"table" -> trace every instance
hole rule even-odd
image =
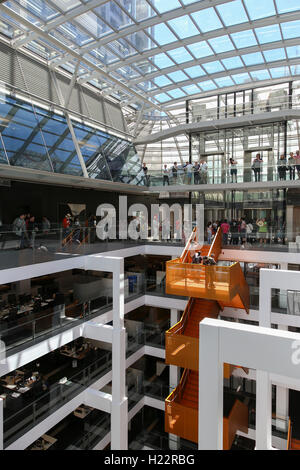
[[[57,442],[57,439],[49,435],[45,434],[44,434],[36,441],[30,449],[31,450],[47,450],[53,445]]]

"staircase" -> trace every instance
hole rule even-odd
[[[205,317],[218,318],[220,310],[227,306],[244,309],[249,313],[249,289],[239,263],[235,263],[230,266],[205,266],[198,264],[191,264],[192,258],[190,251],[200,251],[201,256],[211,256],[217,261],[221,251],[222,234],[219,228],[211,246],[207,245],[197,248],[197,242],[196,231],[194,230],[180,258],[167,262],[167,272],[166,293],[185,295],[190,294],[191,296],[184,312],[179,322],[166,332],[166,363],[180,367],[185,369],[179,384],[166,400],[165,405],[165,431],[194,442],[198,442],[198,404],[199,378],[198,374],[199,366],[199,324]],[[248,425],[248,411],[246,405],[237,400],[233,400],[229,415],[224,418],[224,432],[223,447],[227,449],[231,447],[237,430],[242,429],[247,433]],[[226,378],[230,376],[234,366],[225,365],[223,374]]]
[[[203,319],[207,317],[212,318],[217,318],[219,313],[220,308],[217,302],[204,299],[193,299],[193,303],[191,312],[183,334],[187,336],[198,338],[199,336],[199,322],[203,320]]]

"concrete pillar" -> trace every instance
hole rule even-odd
[[[169,366],[169,380],[170,390],[176,388],[180,380],[180,368],[176,366]],[[169,446],[170,450],[179,450],[180,448],[180,437],[177,436],[169,433]],[[180,313],[177,309],[171,309],[170,312],[170,324],[171,328],[173,326],[179,321]]]
[[[128,446],[128,400],[126,394],[126,331],[124,325],[124,259],[116,259],[115,268],[113,272],[113,331],[112,354],[112,401],[111,424],[111,450],[127,450]]]
[[[268,372],[257,370],[256,373],[256,450],[270,450],[272,447],[272,390],[270,376]]]
[[[4,442],[3,427],[4,416],[3,411],[3,406],[4,404],[3,399],[0,399],[0,450],[2,450],[4,449],[4,445],[3,440]]]
[[[282,386],[276,386],[276,428],[279,430],[286,431],[286,424],[289,417],[289,388]],[[278,325],[278,329],[281,330],[288,331],[288,327],[285,325]]]

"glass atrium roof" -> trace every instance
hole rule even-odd
[[[300,75],[300,0],[294,0],[138,0],[9,0],[0,3],[0,39],[9,40],[14,47],[29,51],[44,59],[55,68],[61,68],[71,73],[76,73],[78,82],[89,83],[102,91],[104,95],[110,95],[125,104],[131,104],[137,108],[150,107],[165,110],[174,102],[201,95],[205,92],[223,90],[231,87],[236,89],[247,83],[269,81],[273,79],[288,78]]]

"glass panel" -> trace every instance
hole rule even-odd
[[[226,36],[222,36],[215,38],[209,40],[210,45],[211,45],[216,53],[220,53],[232,50],[234,49],[234,47],[228,35],[224,35]]]
[[[183,63],[184,62],[193,60],[193,58],[184,47],[179,47],[181,48],[174,49],[170,51],[168,51],[168,53],[177,64]]]
[[[218,10],[225,25],[228,26],[245,22],[249,21],[248,20],[248,18],[240,0],[237,0],[217,6],[217,10]]]
[[[173,19],[168,22],[178,36],[182,39],[196,35],[200,33],[192,21],[189,16],[186,15],[181,17]]]
[[[215,30],[221,28],[223,26],[221,22],[218,17],[218,16],[213,8],[208,8],[192,14],[192,16],[196,22],[201,31],[201,32],[205,32]]]
[[[273,0],[266,0],[262,1],[252,0],[244,0],[245,4],[251,20],[254,20],[267,17],[270,16],[277,14],[276,13]]]
[[[206,41],[200,41],[202,42],[195,43],[191,45],[187,46],[188,48],[196,58],[200,58],[209,56],[214,54],[212,50]]]

